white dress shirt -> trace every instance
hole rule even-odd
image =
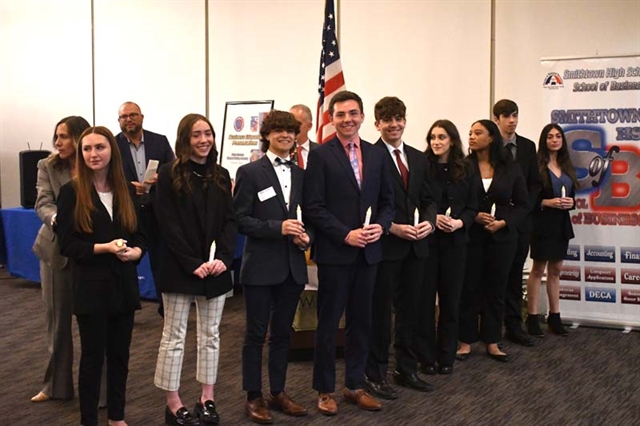
[[[291,191],[291,167],[284,164],[276,164],[276,158],[280,158],[274,153],[268,150],[266,154],[274,168],[275,172],[280,184],[287,210],[289,210],[290,197]],[[289,158],[281,158],[282,161],[289,161]]]

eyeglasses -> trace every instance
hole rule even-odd
[[[124,121],[130,118],[134,120],[138,118],[140,115],[139,113],[135,113],[135,112],[133,113],[120,115],[118,118],[119,120]]]

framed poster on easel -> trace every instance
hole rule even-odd
[[[274,100],[264,100],[262,101],[244,101],[226,102],[222,137],[220,145],[220,164],[229,171],[230,176],[234,180],[238,168],[250,161],[254,161],[262,156],[259,130],[265,116],[273,109]]]

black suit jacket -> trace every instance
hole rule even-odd
[[[297,219],[297,206],[302,206],[304,170],[295,165],[291,165],[291,188],[289,206],[287,210],[279,180],[270,159],[265,155],[259,160],[241,167],[237,170],[234,193],[234,205],[239,231],[247,237],[244,248],[239,282],[244,285],[271,285],[283,283],[290,273],[296,283],[305,285],[308,281],[305,254],[293,242],[293,236],[282,236],[282,222],[287,219]],[[275,190],[276,196],[260,201],[258,193],[271,187]]]
[[[379,223],[387,232],[395,213],[391,176],[384,152],[361,139],[361,148],[363,168],[362,190],[359,188],[347,155],[339,139],[335,137],[310,152],[304,182],[303,217],[316,229],[316,239],[314,247],[314,260],[318,263],[338,265],[347,265],[355,262],[361,249],[347,245],[344,240],[351,230],[362,228],[367,210],[370,206],[372,211],[371,223]],[[368,265],[378,263],[382,258],[381,240],[362,248]]]
[[[531,140],[516,134],[516,161],[519,165],[526,183],[529,199],[529,207],[526,215],[518,228],[519,232],[524,233],[531,233],[533,228],[532,215],[537,197],[542,184],[537,161],[536,145]]]
[[[201,295],[211,298],[219,296],[229,291],[232,287],[230,270],[233,259],[237,234],[237,226],[233,209],[229,174],[225,168],[221,169],[224,189],[210,181],[204,191],[196,177],[191,180],[193,192],[188,195],[176,193],[173,187],[172,162],[160,168],[156,187],[155,212],[162,237],[165,243],[161,255],[160,275],[157,280],[161,292]],[[192,273],[203,263],[208,261],[211,243],[216,240],[215,259],[220,259],[227,266],[227,271],[215,277],[211,276],[201,279]]]
[[[488,191],[484,189],[478,164],[476,158],[468,157],[477,178],[475,182],[479,203],[479,212],[491,213],[492,204],[496,204],[495,220],[505,220],[507,226],[492,234],[492,239],[497,242],[508,242],[517,240],[519,227],[530,211],[529,202],[529,196],[524,178],[521,169],[513,160],[509,160],[506,164],[495,169],[493,179]],[[474,222],[470,232],[470,238],[473,240],[481,237],[486,231],[483,226]]]
[[[453,233],[454,245],[466,244],[468,240],[469,231],[474,223],[478,210],[478,196],[477,181],[478,177],[474,170],[471,162],[465,161],[466,177],[458,181],[449,180],[443,181],[435,178],[430,180],[429,183],[433,197],[437,203],[441,202],[445,189],[448,198],[447,205],[439,205],[438,210],[440,214],[444,214],[448,208],[451,208],[450,218],[457,219],[462,220],[464,224],[463,228],[457,230]],[[435,239],[430,238],[430,242],[435,242]],[[441,232],[439,229],[435,232]]]
[[[144,256],[145,242],[142,233],[138,231],[131,233],[121,225],[115,199],[113,209],[114,221],[110,216],[95,190],[92,191],[94,210],[91,216],[94,232],[90,234],[75,230],[74,210],[77,198],[71,181],[61,188],[57,204],[56,232],[60,242],[61,254],[69,258],[71,262],[71,271],[74,299],[74,311],[76,315],[126,313],[140,308],[138,278],[136,266],[138,262],[122,262],[113,254],[94,254],[94,243],[105,243],[121,238],[127,241],[127,246],[141,248]],[[131,185],[130,196],[134,198],[135,190]]]
[[[374,144],[381,149],[386,155],[387,166],[390,171],[394,195],[395,215],[392,222],[398,224],[414,224],[414,210],[418,208],[421,222],[427,220],[435,227],[437,207],[431,195],[428,184],[429,179],[426,159],[423,153],[410,146],[404,144],[404,150],[408,163],[409,175],[408,188],[405,189],[402,178],[391,155],[381,138]],[[427,238],[417,241],[403,239],[391,234],[382,235],[383,260],[399,260],[405,258],[412,249],[417,258],[423,259],[427,257],[429,250]]]
[[[575,237],[571,220],[569,210],[565,210],[553,208],[542,208],[541,203],[543,199],[549,199],[556,198],[553,192],[553,187],[544,185],[543,186],[537,197],[533,215],[533,234],[544,237],[549,237],[562,238],[569,240]],[[573,187],[567,196],[574,198],[576,193]],[[551,176],[549,176],[549,181],[551,180]],[[575,207],[575,199],[574,201],[574,209]],[[551,173],[549,170],[547,173]]]
[[[158,168],[174,160],[175,156],[173,151],[166,136],[145,130],[143,130],[144,145],[145,153],[145,167],[151,159],[158,160],[159,164]],[[116,136],[116,140],[121,153],[125,175],[127,181],[138,181],[138,176],[126,136],[121,132]]]

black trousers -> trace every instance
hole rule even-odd
[[[160,236],[161,234],[153,209],[152,205],[144,204],[146,205],[141,206],[139,218],[140,218],[140,228],[144,234],[147,248],[152,275],[153,276],[155,289],[158,301],[162,307],[162,300],[161,291],[158,286],[161,264],[161,254],[163,250],[163,241]]]
[[[487,344],[500,342],[502,335],[502,326],[504,314],[504,302],[506,285],[510,269],[516,249],[516,241],[499,243],[494,242],[488,232],[473,239],[468,243],[465,276],[460,304],[460,317],[459,340],[469,344],[481,340]]]
[[[364,372],[368,354],[371,322],[372,295],[376,277],[377,265],[368,265],[361,253],[355,263],[348,265],[334,265],[318,264],[319,285],[317,299],[317,310],[318,320],[313,377],[313,387],[316,391],[324,393],[335,392],[336,335],[342,314],[346,311],[345,356],[345,387],[352,389],[362,388],[364,384]]]
[[[383,261],[378,264],[377,276],[372,298],[372,324],[371,339],[366,369],[367,376],[374,380],[380,380],[386,377],[389,360],[389,346],[391,342],[392,312],[392,305],[395,305],[395,332],[394,345],[397,370],[404,373],[417,373],[416,344],[416,330],[418,323],[418,315],[420,308],[420,295],[422,291],[425,260],[417,258],[411,250],[405,259],[390,261]]]
[[[246,312],[246,327],[242,355],[243,389],[249,392],[259,392],[262,388],[262,359],[263,347],[269,324],[269,358],[268,363],[270,390],[275,393],[283,391],[285,387],[291,328],[298,302],[304,286],[296,283],[290,275],[284,283],[273,285],[244,285],[243,290]]]
[[[98,408],[101,378],[105,353],[107,360],[107,396],[108,418],[115,421],[124,419],[126,384],[128,373],[129,353],[134,320],[134,312],[115,315],[100,314],[90,315],[76,315],[79,330],[81,345],[81,353],[79,369],[78,388],[81,416],[81,425],[90,426],[98,425]]]
[[[424,364],[432,366],[436,364],[443,366],[453,366],[458,342],[459,314],[460,300],[464,278],[467,249],[465,244],[454,245],[453,235],[436,231],[431,242],[429,254],[425,264],[425,284],[421,295],[419,315],[419,325],[417,329],[418,341],[417,349],[419,360]],[[436,301],[436,292],[438,296],[439,315],[436,329],[435,311]]]
[[[531,234],[527,233],[519,233],[518,238],[515,256],[512,262],[508,278],[505,296],[505,316],[504,321],[507,331],[511,330],[517,327],[521,327],[522,319],[523,293],[523,269],[529,250],[531,239]]]

